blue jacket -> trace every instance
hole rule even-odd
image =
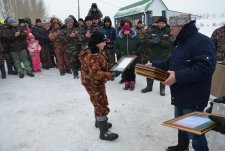
[[[176,81],[174,85],[170,86],[172,104],[179,107],[186,109],[204,109],[207,105],[209,98],[210,94],[211,82],[212,75],[215,69],[216,61],[216,51],[211,39],[204,35],[198,32],[194,20],[188,24],[184,26],[174,43],[174,47],[171,56],[166,61],[158,62],[153,62],[153,66],[157,67],[161,69],[166,70],[175,71]]]

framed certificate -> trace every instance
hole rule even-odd
[[[112,71],[124,72],[129,66],[137,57],[136,55],[128,55],[130,56],[125,56],[121,57],[117,63],[109,70]]]
[[[199,135],[201,135],[209,131],[217,126],[216,123],[215,123],[208,118],[209,115],[220,116],[224,116],[222,115],[213,114],[202,112],[193,112],[188,114],[187,114],[171,120],[164,122],[163,125],[166,126],[178,129],[184,131]]]

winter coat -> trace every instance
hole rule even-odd
[[[222,27],[221,27],[215,30],[212,35],[211,38],[216,48],[217,52],[217,60],[220,61],[225,61],[225,26],[224,26]]]
[[[88,61],[87,59],[90,54],[90,49],[84,49],[83,51],[82,49],[79,55],[79,59],[81,64],[81,81],[82,85],[84,85],[86,87],[90,86],[90,78],[88,66]]]
[[[79,28],[76,28],[72,27],[71,29],[67,28],[66,28],[62,30],[60,35],[59,38],[61,42],[62,42],[64,46],[65,52],[70,54],[73,55],[78,55],[78,54],[80,50],[80,45],[78,44],[78,40]],[[70,34],[72,34],[72,32],[77,32],[77,36],[75,37],[70,37]]]
[[[86,72],[89,77],[90,82],[90,86],[93,88],[99,88],[104,87],[105,83],[109,80],[112,80],[113,78],[111,71],[110,73],[108,67],[106,54],[104,52],[100,51],[99,53],[92,54],[90,53],[86,54],[86,67],[88,67],[88,72]],[[83,64],[83,60],[81,60],[81,64]],[[83,58],[83,56],[81,53],[81,58]],[[81,68],[84,69],[84,66]],[[89,52],[91,51],[89,50],[88,50]],[[85,53],[84,54],[85,56]]]
[[[100,18],[104,17],[103,16],[102,11],[101,13],[100,9],[97,8],[97,11],[95,12],[92,11],[92,8],[90,8],[88,13],[87,16],[92,16],[92,17],[96,16]]]
[[[42,46],[46,45],[50,42],[48,38],[49,33],[50,32],[43,27],[44,26],[38,26],[36,25],[32,27],[32,33],[35,37],[38,41],[39,39],[39,44]]]
[[[53,42],[54,51],[57,52],[61,50],[64,50],[60,48],[64,47],[63,46],[62,42],[61,42],[59,37],[61,33],[61,29],[52,29],[50,32],[49,36],[49,40]]]
[[[27,49],[30,55],[32,56],[36,56],[40,55],[41,47],[38,41],[36,40],[34,43],[30,42],[28,42],[28,46]]]
[[[203,109],[207,106],[210,94],[211,83],[212,75],[215,69],[216,59],[216,51],[211,39],[204,35],[198,32],[194,22],[192,22],[183,27],[176,40],[171,56],[167,60],[160,62],[153,62],[152,65],[166,71],[168,70],[175,71],[176,83],[170,86],[171,92],[171,96],[172,104],[178,107],[189,109]]]
[[[148,44],[149,49],[150,47],[151,52],[149,60],[152,61],[157,61],[164,60],[168,58],[170,54],[173,41],[170,35],[170,29],[166,27],[165,28],[153,30],[151,36],[149,37]],[[155,37],[160,39],[160,42],[156,44],[154,42]]]
[[[131,32],[131,34],[127,36],[123,34],[123,30],[122,29],[119,33],[119,39],[118,37],[114,43],[114,48],[116,49],[116,53],[119,60],[122,56],[129,55],[135,55],[139,56],[139,54],[143,47],[142,43],[138,37],[137,36],[136,32],[132,29]],[[137,63],[138,57],[131,66],[131,67],[135,65]]]
[[[15,33],[18,32],[18,26],[14,27],[9,25],[4,29],[3,29],[2,33],[2,37],[5,41],[7,45],[7,47],[9,50],[10,51],[19,51],[26,50],[27,46],[27,32],[25,30],[21,29],[21,31],[19,28],[20,34],[18,37],[15,37]]]
[[[105,26],[105,22],[104,20],[104,24],[101,28],[101,32],[105,35],[107,39],[111,41],[115,41],[116,39],[116,30],[113,26],[112,28],[112,24],[111,20],[107,20],[110,21],[110,26],[108,27]]]

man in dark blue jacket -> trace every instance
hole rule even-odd
[[[152,66],[168,71],[170,75],[166,81],[163,83],[170,86],[171,92],[171,97],[172,103],[175,107],[175,118],[191,112],[196,111],[203,111],[206,106],[207,106],[210,94],[211,81],[212,75],[215,69],[216,59],[216,51],[214,46],[211,40],[206,36],[198,32],[197,27],[196,29],[195,21],[191,21],[191,15],[185,16],[178,16],[170,17],[169,21],[171,28],[171,34],[174,39],[174,47],[171,55],[167,60],[158,62],[153,62]],[[189,139],[192,139],[192,145],[195,151],[209,151],[207,141],[204,134],[200,136],[189,133],[182,131],[178,131],[178,145],[168,147],[167,151],[189,151]]]

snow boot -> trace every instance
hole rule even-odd
[[[107,124],[107,120],[108,120],[106,116],[102,116],[104,117],[97,117],[97,120],[100,131],[100,139],[110,141],[112,141],[118,138],[118,134],[110,132],[108,129]]]
[[[20,73],[19,76],[19,78],[24,78],[24,73]]]
[[[174,146],[170,146],[165,150],[168,151],[189,151],[189,139],[188,138],[184,138],[180,136],[179,135],[178,133],[178,145]]]
[[[143,90],[142,88],[141,93],[145,93],[153,91],[152,90],[152,88],[154,80],[153,80],[149,78],[145,79],[147,80],[147,85]]]
[[[130,91],[133,91],[135,88],[135,81],[131,81],[130,84]]]
[[[4,64],[0,64],[1,76],[2,79],[6,79],[6,73]]]
[[[161,96],[165,96],[165,85],[164,84],[160,82],[160,94]]]
[[[35,75],[34,76],[33,72],[27,72],[27,75],[31,77],[34,77]]]
[[[66,70],[66,73],[71,74],[72,74],[72,71],[70,70]]]
[[[128,90],[130,87],[130,82],[126,81],[125,80],[125,85],[124,90]]]
[[[96,116],[96,112],[94,112],[95,118],[95,127],[98,128],[99,128]],[[108,129],[112,127],[112,124],[108,122],[107,121],[107,125]]]
[[[79,70],[73,70],[73,73],[74,79],[78,79],[79,78],[78,71]]]
[[[7,63],[8,73],[10,75],[17,75],[18,74],[15,66],[11,63]],[[13,69],[14,67],[14,71]]]

